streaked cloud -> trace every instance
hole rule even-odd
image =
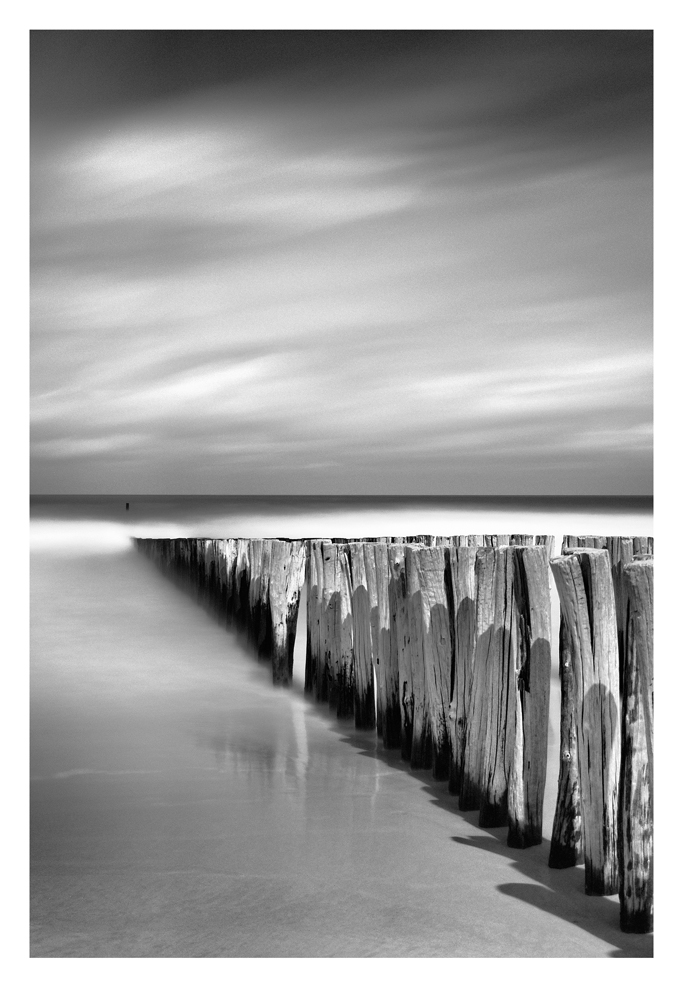
[[[385,68],[313,87],[241,85],[113,114],[61,134],[37,134],[33,167],[32,315],[33,489],[40,492],[649,492],[651,488],[651,170],[646,102],[635,83],[605,88],[594,59],[578,66],[570,48],[547,44],[531,57],[502,49],[482,67],[474,60],[409,63],[403,76]]]

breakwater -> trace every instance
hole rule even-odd
[[[555,868],[586,862],[586,892],[596,894],[620,893],[622,929],[644,931],[652,928],[652,539],[643,538],[564,537],[560,558],[550,559],[554,540],[546,536],[467,536],[359,539],[135,539],[138,548],[221,617],[247,633],[258,655],[271,659],[274,683],[289,684],[298,609],[304,580],[307,584],[306,690],[343,718],[354,717],[356,726],[375,729],[385,746],[397,748],[414,769],[427,768],[457,796],[461,810],[478,809],[481,827],[508,826],[508,845],[523,848],[541,843],[541,817],[545,789],[550,671],[550,585],[555,580],[561,606],[560,661],[562,687],[560,779],[549,863]]]

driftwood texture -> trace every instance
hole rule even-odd
[[[338,717],[345,718],[354,715],[353,657],[353,635],[350,573],[346,545],[324,541],[322,547],[324,587],[323,604],[323,614],[325,622],[325,656],[328,702],[331,709],[335,709]]]
[[[288,686],[292,680],[294,647],[301,587],[303,583],[305,570],[305,551],[303,543],[299,541],[289,542],[278,540],[272,540],[271,561],[269,584],[269,600],[272,629],[272,675],[274,684]]]
[[[515,671],[508,674],[515,706],[515,722],[508,788],[508,846],[524,848],[541,843],[543,804],[546,776],[551,660],[551,623],[548,555],[545,546],[534,545],[513,550],[515,570],[513,585],[514,608],[518,621]]]
[[[401,746],[401,714],[399,690],[398,662],[396,658],[392,659],[391,636],[391,610],[389,590],[389,555],[387,543],[378,543],[374,546],[375,566],[375,576],[377,593],[378,631],[379,649],[377,658],[377,668],[383,674],[382,733],[383,745],[387,748],[396,748]]]
[[[476,629],[476,577],[475,572],[476,548],[458,546],[450,548],[450,580],[452,593],[453,637],[453,679],[449,712],[451,755],[449,778],[449,791],[459,795],[462,787],[467,734],[467,721],[470,711],[473,678]]]
[[[412,688],[413,718],[413,727],[410,764],[413,769],[432,768],[432,743],[425,669],[424,647],[425,643],[425,621],[423,613],[419,555],[425,549],[415,545],[407,545],[405,550],[406,554],[406,589],[408,610],[410,661]]]
[[[372,638],[370,618],[370,605],[365,564],[364,542],[349,542],[349,548],[351,579],[351,601],[353,632],[354,706],[355,727],[365,729],[374,729],[376,725],[374,676],[372,650]]]
[[[495,549],[491,547],[477,549],[475,564],[476,593],[475,610],[475,628],[472,679],[469,699],[466,706],[465,739],[461,788],[459,798],[459,808],[464,811],[479,810],[481,806],[487,709],[487,662],[490,656],[494,633],[494,591]]]
[[[557,800],[552,833],[549,860],[549,867],[554,868],[572,867],[583,862],[583,851],[580,778],[578,761],[577,702],[571,647],[564,618],[561,613],[559,637],[559,664],[561,692],[560,745],[560,764]]]
[[[409,762],[411,758],[413,722],[413,699],[410,657],[410,638],[405,559],[405,546],[392,544],[388,550],[388,559],[390,578],[390,607],[391,611],[390,634],[390,657],[397,662],[400,706],[400,745],[402,758]]]
[[[414,605],[416,614],[421,614],[422,657],[425,686],[426,712],[430,729],[432,753],[432,767],[434,778],[448,780],[451,756],[449,714],[452,654],[449,607],[447,584],[450,590],[450,568],[448,562],[448,548],[436,545],[432,547],[412,550],[410,556],[414,562],[417,575],[417,599]]]
[[[479,824],[482,828],[507,825],[508,820],[508,780],[514,735],[515,712],[513,694],[513,678],[517,661],[518,623],[514,605],[514,549],[510,547],[494,548],[493,613],[492,639],[484,667],[486,712]]]
[[[653,608],[653,586],[654,564],[652,559],[641,559],[623,568],[628,611],[622,716],[622,764],[620,798],[619,859],[620,879],[620,928],[626,932],[647,933],[653,929]]]
[[[598,895],[617,893],[619,885],[617,855],[618,782],[621,759],[618,652],[615,604],[609,555],[604,549],[586,549],[552,560],[551,566],[557,587],[570,646],[575,679],[578,717],[578,755],[581,791],[581,812],[583,825],[586,893]]]

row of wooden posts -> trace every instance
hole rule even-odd
[[[553,537],[509,534],[346,539],[136,539],[137,546],[223,618],[246,630],[259,656],[271,659],[274,684],[290,684],[300,595],[305,580],[308,600],[305,689],[360,728],[375,728],[385,747],[398,749],[412,768],[431,768],[434,778],[446,780],[461,810],[478,810],[480,827],[508,826],[508,845],[523,848],[541,843],[546,772],[551,658],[550,567],[560,599],[560,772],[549,864],[560,869],[585,862],[587,894],[620,894],[622,930],[640,932],[652,930],[652,621],[653,539],[632,537],[564,536],[561,556],[552,559]]]

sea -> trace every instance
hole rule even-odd
[[[414,771],[371,732],[360,732],[303,693],[307,602],[301,600],[291,689],[273,688],[268,664],[259,663],[243,641],[168,580],[132,545],[132,537],[320,537],[517,532],[554,535],[557,554],[564,534],[653,535],[651,497],[255,497],[128,496],[35,496],[31,498],[30,831],[30,956],[117,957],[608,957],[652,956],[653,937],[620,932],[618,898],[585,896],[583,867],[552,871],[547,864],[559,768],[558,606],[553,586],[553,663],[543,844],[523,851],[506,847],[506,830],[479,830],[476,812],[459,812],[456,798],[427,771]]]

